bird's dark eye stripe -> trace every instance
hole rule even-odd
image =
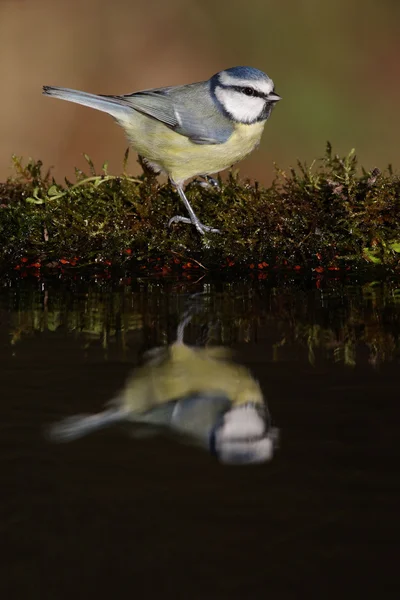
[[[258,97],[262,98],[266,98],[266,94],[263,93],[251,87],[243,86],[229,86],[233,89],[248,96]]]

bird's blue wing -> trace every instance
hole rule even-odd
[[[158,120],[176,132],[190,139],[195,144],[221,144],[227,141],[233,132],[233,125],[218,108],[210,92],[208,82],[148,90],[120,97],[122,101],[141,113]]]

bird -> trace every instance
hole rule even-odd
[[[201,236],[207,233],[220,233],[219,229],[203,224],[195,213],[184,192],[184,183],[194,177],[212,175],[230,167],[244,158],[258,146],[267,120],[274,106],[282,98],[275,91],[274,83],[262,70],[247,66],[236,66],[218,72],[205,81],[182,85],[148,89],[125,95],[97,95],[64,87],[42,86],[44,95],[84,105],[110,114],[124,130],[130,144],[146,165],[156,174],[166,174],[182,200],[190,218],[176,215],[170,219],[168,224],[177,223],[192,223]]]
[[[177,338],[171,345],[153,349],[147,352],[144,365],[133,370],[124,387],[102,412],[87,415],[80,414],[67,417],[47,428],[47,438],[53,442],[70,442],[92,432],[117,423],[130,422],[133,427],[132,436],[139,439],[165,432],[187,444],[206,450],[222,464],[251,464],[271,461],[279,439],[279,430],[271,425],[270,415],[260,386],[249,370],[233,361],[230,350],[225,347],[213,346],[209,347],[189,346],[183,342],[183,330],[191,318],[185,318],[178,327]]]

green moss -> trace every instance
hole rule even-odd
[[[344,158],[334,155],[328,143],[325,156],[309,166],[299,163],[297,168],[286,172],[277,168],[275,182],[268,188],[242,181],[232,171],[225,183],[220,181],[220,190],[206,189],[192,183],[187,186],[188,198],[203,223],[218,227],[224,235],[212,234],[202,237],[190,225],[176,224],[169,228],[167,224],[171,216],[185,213],[178,196],[169,184],[161,185],[146,169],[139,178],[129,177],[125,171],[127,153],[122,176],[109,175],[106,163],[98,175],[88,156],[88,174],[76,170],[76,183],[58,184],[49,173],[43,174],[41,162],[30,161],[25,167],[20,158],[14,157],[15,175],[0,187],[0,265],[3,271],[26,268],[41,269],[74,268],[102,265],[128,268],[132,271],[157,271],[167,273],[174,268],[223,269],[255,269],[259,271],[271,268],[315,269],[319,272],[370,264],[393,268],[400,264],[400,235],[398,227],[400,211],[400,178],[389,168],[383,173],[378,170],[358,172],[354,151]]]

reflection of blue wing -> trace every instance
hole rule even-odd
[[[169,428],[176,402],[172,401],[160,405],[144,413],[135,413],[133,412],[128,415],[129,425],[129,432],[131,436],[136,439],[145,439],[157,436],[165,429]]]
[[[169,426],[171,422],[173,413],[175,408],[176,402],[172,401],[157,406],[146,412],[141,414],[133,413],[129,414],[129,420],[135,423],[141,423],[156,426]]]
[[[208,443],[210,434],[221,418],[221,415],[231,408],[231,401],[225,396],[217,395],[213,396],[195,395],[189,398],[181,400],[177,403],[172,418],[171,425],[173,429],[190,436],[204,440]]]
[[[129,418],[134,427],[131,433],[134,438],[152,437],[163,430],[169,429],[175,433],[188,438],[193,443],[199,443],[208,447],[211,434],[222,415],[231,407],[231,403],[227,397],[218,395],[212,396],[195,395],[160,405],[140,415],[132,414]]]

